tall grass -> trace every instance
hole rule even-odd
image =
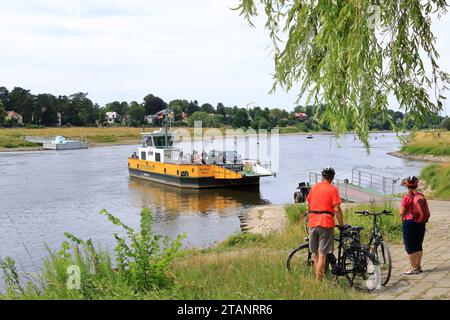
[[[408,154],[427,155],[446,156],[450,156],[450,132],[446,131],[425,131],[423,132],[417,132],[412,135],[412,139],[408,142],[402,147],[401,152]]]
[[[432,189],[432,196],[436,198],[450,199],[450,166],[449,162],[444,164],[435,164],[429,165],[423,168],[421,172],[421,178],[425,180],[426,184]]]

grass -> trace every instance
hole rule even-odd
[[[421,177],[426,183],[426,185],[432,189],[431,197],[436,198],[450,200],[450,163],[445,163],[443,164],[432,164],[427,166],[422,169],[421,173]]]
[[[36,129],[22,128],[0,129],[0,148],[8,148],[29,147],[38,146],[38,144],[30,143],[20,138],[23,136],[55,136],[60,135],[73,138],[86,138],[91,143],[109,144],[135,142],[139,142],[141,129],[140,128],[124,127],[86,128],[88,127],[64,127],[56,128],[38,128]]]
[[[172,285],[155,287],[150,290],[142,290],[133,285],[122,272],[113,270],[114,260],[110,252],[99,250],[93,251],[91,247],[76,249],[71,256],[67,256],[67,247],[59,252],[50,253],[46,260],[43,271],[36,280],[21,289],[13,289],[0,295],[0,299],[184,299],[242,299],[246,300],[259,299],[304,299],[308,300],[325,299],[339,300],[358,299],[371,299],[370,295],[360,293],[330,279],[319,282],[315,281],[311,271],[307,269],[295,274],[288,273],[285,264],[288,253],[299,244],[304,242],[305,233],[303,213],[305,209],[304,205],[287,205],[286,212],[289,222],[283,233],[273,233],[266,236],[243,233],[234,234],[221,244],[205,249],[193,249],[184,252],[173,260],[165,271],[166,276],[170,278]],[[383,219],[383,232],[389,243],[398,242],[400,221],[394,217]],[[75,264],[81,267],[81,277],[82,288],[78,290],[67,290],[67,265]],[[356,216],[346,211],[345,218],[347,223],[363,225],[368,232],[371,227],[370,219]],[[355,209],[368,209],[358,205]]]
[[[425,155],[446,156],[450,156],[450,131],[423,131],[412,134],[411,141],[410,141],[402,147],[401,152],[406,154],[417,155]]]

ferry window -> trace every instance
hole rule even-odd
[[[157,147],[165,147],[165,136],[157,136],[159,137],[154,137],[154,146]],[[168,146],[172,146],[173,144],[173,137],[169,136],[168,137]]]
[[[146,146],[150,146],[149,147],[153,146],[152,139],[153,138],[149,137],[146,139]]]
[[[155,153],[155,161],[160,162],[161,162],[161,154],[159,153]]]
[[[141,160],[146,160],[146,152],[141,152]]]

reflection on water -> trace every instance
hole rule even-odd
[[[151,208],[155,212],[164,211],[165,214],[175,217],[181,214],[198,214],[207,215],[212,213],[225,214],[231,212],[235,212],[244,207],[248,207],[254,205],[260,205],[269,203],[269,201],[262,199],[258,185],[251,188],[221,189],[206,189],[202,190],[192,189],[182,189],[135,178],[130,177],[129,186],[132,198],[143,207]]]

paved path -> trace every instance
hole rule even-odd
[[[424,244],[424,254],[422,262],[423,273],[419,275],[403,276],[402,272],[410,267],[406,253],[403,246],[391,246],[391,250],[393,262],[393,270],[392,277],[386,288],[381,289],[377,299],[388,300],[434,299],[441,299],[450,300],[450,201],[429,201],[431,217],[427,227]]]

